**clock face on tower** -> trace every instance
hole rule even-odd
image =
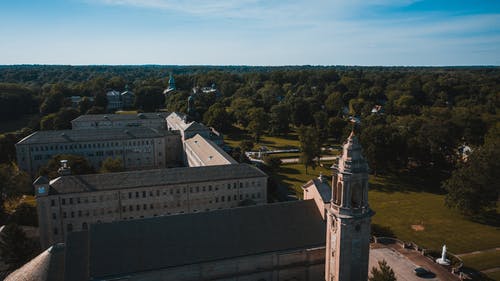
[[[37,192],[38,194],[42,194],[45,193],[46,189],[45,186],[41,186],[39,187],[38,187]]]

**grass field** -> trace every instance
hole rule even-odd
[[[370,205],[377,212],[373,219],[373,223],[391,232],[400,239],[407,241],[413,241],[422,247],[439,250],[445,243],[450,252],[459,254],[467,252],[500,247],[500,230],[492,226],[476,223],[466,219],[455,211],[444,207],[444,195],[431,192],[419,191],[417,190],[432,190],[432,187],[419,187],[424,181],[405,176],[399,181],[394,178],[374,177],[373,175],[370,179]],[[294,191],[300,199],[302,195],[301,185],[309,180],[318,176],[321,171],[325,175],[330,175],[331,171],[327,168],[319,167],[314,170],[309,168],[309,174],[305,174],[305,167],[301,164],[291,164],[289,165],[282,165],[276,173],[276,179],[283,185]]]
[[[461,257],[467,267],[475,268],[477,270],[482,270],[500,267],[500,251],[489,251],[491,252],[486,252],[475,254],[465,256]]]
[[[487,275],[488,277],[494,280],[499,281],[500,281],[500,271],[495,271],[497,272],[489,273]]]

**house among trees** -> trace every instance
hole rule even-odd
[[[129,87],[127,86],[126,85],[125,91],[121,93],[115,90],[110,91],[106,93],[107,103],[107,110],[109,111],[113,111],[125,109],[133,107],[135,102],[135,94],[127,88]]]

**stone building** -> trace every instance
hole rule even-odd
[[[257,204],[265,204],[267,200],[267,175],[255,167],[245,164],[236,164],[200,167],[188,167],[124,172],[118,173],[61,176],[50,181],[43,177],[39,177],[34,183],[39,220],[41,245],[45,248],[57,242],[63,242],[66,234],[75,231],[86,230],[90,224],[152,217],[175,214],[194,213],[226,208],[233,208],[251,200]]]
[[[197,134],[193,137],[185,141],[184,140],[184,145],[185,165],[191,167],[201,166],[222,165],[236,164],[239,163],[235,160],[217,145],[213,142]]]
[[[179,131],[181,135],[183,141],[193,137],[198,134],[203,137],[212,141],[221,147],[224,143],[223,136],[213,128],[210,128],[201,123],[194,121],[188,120],[188,116],[177,112],[173,112],[167,116],[166,120],[167,124],[167,128],[170,130]]]
[[[96,280],[161,281],[228,280],[251,281],[321,280],[324,274],[325,224],[313,200],[307,200],[245,207],[139,220],[91,225],[88,232],[72,232],[64,245],[56,245],[33,260],[39,261],[38,266],[33,266],[32,261],[7,277],[6,281],[16,281],[20,278],[33,275],[46,277],[38,280],[64,280],[79,281]],[[21,279],[27,281],[36,279]]]
[[[371,234],[371,218],[374,214],[368,203],[368,165],[362,154],[362,149],[353,131],[344,145],[342,154],[337,166],[333,166],[332,187],[332,196],[327,215],[326,249],[325,270],[325,281],[351,281],[368,280],[369,247]]]
[[[165,119],[168,114],[159,112],[160,113],[149,113],[127,114],[88,114],[80,116],[71,121],[72,127],[73,130],[90,129],[124,128],[135,127],[147,127],[160,130],[166,129],[166,123]]]
[[[106,93],[106,95],[107,102],[106,109],[109,111],[113,111],[118,110],[123,108],[123,103],[121,99],[121,93],[115,90],[113,90]]]
[[[330,207],[330,203],[332,192],[331,187],[328,185],[327,180],[324,176],[320,175],[317,179],[313,179],[308,182],[302,186],[303,192],[303,200],[314,200],[318,209],[321,214],[322,218],[326,220],[327,213]]]
[[[178,166],[182,158],[182,148],[179,133],[165,130],[157,130],[145,127],[131,127],[129,128],[112,128],[104,130],[87,129],[73,130],[38,131],[24,138],[16,144],[17,163],[21,169],[35,175],[41,166],[46,164],[53,156],[60,154],[71,154],[84,156],[94,168],[99,169],[103,160],[109,157],[121,159],[126,170],[161,168],[172,166]]]

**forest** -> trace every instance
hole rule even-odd
[[[263,67],[237,66],[60,66],[20,65],[16,66],[0,66],[0,120],[4,125],[29,115],[30,119],[16,130],[0,134],[0,162],[8,164],[15,160],[15,143],[35,130],[69,129],[71,120],[83,113],[106,113],[106,92],[113,90],[123,91],[126,87],[136,94],[134,110],[145,111],[163,110],[187,112],[188,97],[192,95],[194,103],[193,118],[226,133],[242,130],[247,131],[257,142],[262,135],[285,136],[291,132],[309,132],[318,142],[318,147],[341,143],[352,129],[352,120],[359,121],[359,134],[372,174],[394,173],[404,169],[425,175],[436,176],[443,178],[443,190],[448,193],[447,204],[469,214],[475,214],[494,209],[497,203],[499,187],[493,172],[500,170],[495,160],[499,155],[500,124],[498,112],[500,104],[500,69],[496,67],[383,67],[311,66]],[[209,87],[213,85],[217,88],[216,94],[193,92],[193,87]],[[174,75],[177,90],[163,94],[168,85],[169,73]],[[71,107],[70,96],[84,96],[78,107]]]

